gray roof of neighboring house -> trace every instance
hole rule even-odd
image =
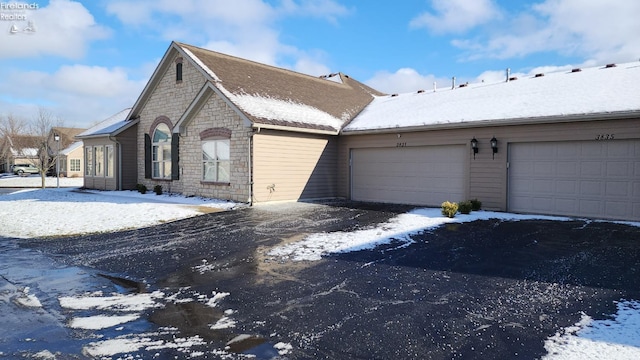
[[[132,108],[126,108],[93,126],[75,137],[79,139],[95,137],[109,136],[113,136],[125,130],[131,126],[137,123],[137,121],[126,120]]]
[[[316,77],[228,55],[181,43],[173,42],[132,110],[130,118],[136,117],[166,69],[174,64],[168,60],[177,52],[200,68],[207,81],[256,127],[262,125],[282,127],[300,131],[317,130],[336,133],[370,103],[374,97],[383,94],[341,73],[336,73],[326,77]]]

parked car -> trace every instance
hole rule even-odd
[[[13,166],[13,173],[17,175],[33,174],[37,174],[39,173],[39,169],[33,165],[31,164],[17,164]]]

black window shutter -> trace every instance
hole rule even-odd
[[[171,180],[179,180],[179,134],[173,132],[171,142],[171,156],[172,160],[171,167]]]
[[[152,178],[152,152],[151,145],[152,147],[151,139],[149,134],[144,134],[144,141],[145,163],[144,165],[145,169],[145,175],[144,175],[146,179]]]

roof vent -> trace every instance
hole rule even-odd
[[[509,81],[514,81],[518,79],[517,77],[511,77],[510,76]]]
[[[544,75],[544,73],[536,73],[534,77],[536,78],[543,77]]]
[[[423,93],[426,91],[421,89],[417,91],[418,94]]]
[[[575,68],[571,70],[571,73],[581,72],[583,70],[580,68]]]
[[[616,64],[615,63],[612,63],[608,64],[604,67],[607,68],[611,68],[616,67]]]

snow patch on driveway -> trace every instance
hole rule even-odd
[[[479,220],[497,219],[505,221],[526,220],[534,219],[563,221],[570,220],[569,218],[538,215],[523,215],[486,211],[479,211],[466,215],[458,215],[454,218],[449,218],[442,215],[440,208],[420,208],[397,216],[384,223],[371,228],[347,232],[343,231],[312,234],[299,241],[275,248],[269,251],[267,255],[295,261],[316,261],[321,259],[323,255],[371,249],[384,244],[398,243],[398,248],[408,246],[413,243],[412,236],[448,223],[461,223]]]
[[[573,326],[564,329],[545,341],[545,348],[548,352],[543,360],[586,359],[596,359],[600,358],[613,359],[640,359],[640,301],[619,301],[617,305],[617,312],[611,319],[603,320],[594,320],[583,313],[581,320]]]

